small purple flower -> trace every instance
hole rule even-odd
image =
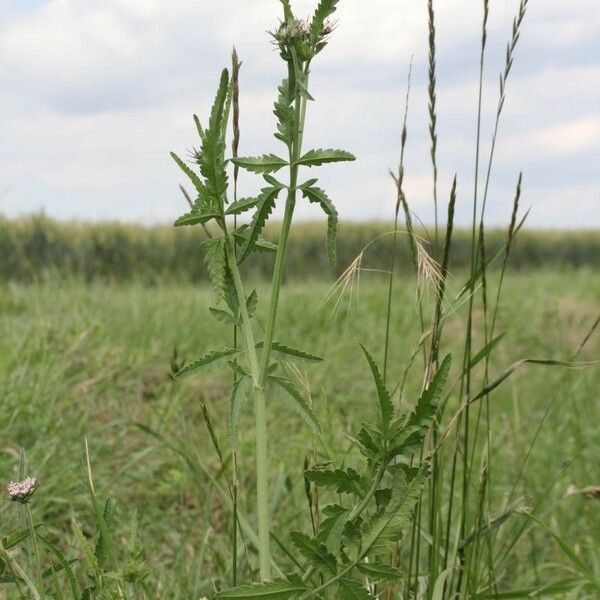
[[[28,477],[23,480],[16,482],[11,481],[6,487],[9,498],[9,500],[18,502],[24,504],[28,502],[28,501],[35,492],[38,484],[38,479],[35,477]]]

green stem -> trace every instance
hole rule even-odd
[[[26,502],[25,507],[27,521],[30,531],[31,546],[33,554],[35,568],[34,579],[38,588],[43,589],[41,588],[42,574],[42,566],[41,559],[37,542],[37,536],[30,507]]]
[[[270,534],[268,479],[268,471],[269,465],[268,456],[267,418],[266,401],[263,384],[261,382],[259,361],[257,356],[255,339],[246,305],[246,300],[244,290],[236,260],[231,237],[226,238],[226,250],[237,295],[240,309],[241,323],[240,327],[246,347],[253,383],[255,406],[256,448],[256,473],[259,563],[261,581],[269,581],[271,573]]]
[[[278,243],[273,276],[268,319],[265,332],[265,336],[260,368],[260,383],[264,386],[266,379],[274,336],[280,292],[283,275],[286,252],[296,200],[299,168],[297,162],[300,155],[306,112],[306,100],[300,95],[298,84],[296,84],[295,97],[295,128],[293,142],[289,148],[290,168],[290,179],[280,237]]]
[[[304,126],[305,107],[297,88],[295,96],[295,105],[296,125],[293,145],[289,148],[290,160],[290,181],[281,232],[275,261],[267,324],[260,365],[257,370],[259,380],[255,382],[256,457],[257,473],[257,502],[260,567],[261,581],[270,580],[270,536],[269,513],[268,472],[268,436],[265,388],[275,329],[286,252],[296,199],[298,172],[297,159],[300,153],[301,137]],[[256,366],[252,366],[253,372]]]

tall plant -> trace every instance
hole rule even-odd
[[[270,153],[259,156],[226,158],[226,135],[232,99],[232,84],[228,71],[223,70],[208,124],[205,128],[194,115],[201,146],[192,153],[199,173],[174,153],[172,157],[191,181],[198,195],[191,210],[176,221],[177,226],[211,224],[217,233],[203,242],[206,264],[218,302],[210,311],[215,318],[238,327],[241,333],[241,347],[214,350],[179,371],[178,376],[184,376],[220,362],[227,362],[236,375],[231,393],[230,422],[233,444],[242,399],[249,394],[254,399],[256,451],[256,476],[259,562],[261,580],[268,581],[271,576],[268,457],[267,399],[279,392],[285,394],[312,427],[318,428],[316,416],[299,388],[278,369],[277,355],[316,361],[318,357],[275,341],[276,324],[287,246],[297,200],[301,197],[320,206],[327,216],[327,254],[332,265],[335,260],[335,240],[337,228],[337,211],[325,191],[316,185],[317,179],[300,180],[301,168],[356,159],[350,152],[333,149],[302,150],[308,101],[314,100],[309,91],[309,75],[313,60],[325,47],[333,28],[329,20],[339,0],[321,0],[310,22],[296,18],[288,0],[282,0],[284,19],[271,35],[287,68],[287,75],[280,85],[274,107],[277,124],[275,136],[286,148],[286,157]],[[247,292],[239,267],[257,252],[271,252],[275,254],[267,321],[262,340],[252,320],[259,301],[256,291]],[[266,184],[258,195],[230,201],[227,169],[230,164],[262,176]],[[278,243],[272,244],[261,237],[261,233],[280,197],[285,197],[285,208]],[[233,218],[253,210],[251,222],[237,226]],[[285,182],[274,175],[285,170],[289,173]]]

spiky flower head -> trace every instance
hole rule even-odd
[[[315,55],[312,47],[310,26],[307,20],[292,18],[282,22],[277,30],[271,33],[275,43],[279,48],[283,59],[291,62],[294,50],[299,61],[305,61],[309,60]]]
[[[37,477],[28,477],[23,480],[16,482],[11,481],[7,486],[7,492],[10,500],[24,504],[28,502],[37,489],[38,481]]]

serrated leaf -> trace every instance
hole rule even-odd
[[[286,185],[285,185],[281,182],[271,175],[267,174],[264,174],[263,177],[267,183],[274,187],[279,187],[277,188],[283,189],[287,187]]]
[[[81,594],[76,578],[71,568],[72,560],[68,560],[58,548],[42,535],[38,534],[38,537],[42,542],[56,557],[61,565],[62,568],[65,572],[67,579],[73,598],[79,598]]]
[[[413,515],[414,509],[419,498],[426,478],[423,469],[407,484],[396,481],[393,490],[393,496],[384,512],[374,515],[365,525],[363,529],[362,542],[360,549],[354,548],[360,554],[356,557],[361,559],[368,556],[382,556],[391,551],[402,537],[404,530],[410,525]]]
[[[205,252],[205,263],[209,277],[211,283],[217,300],[225,298],[227,294],[227,266],[224,247],[224,242],[223,238],[211,238],[202,242],[201,246]]]
[[[267,174],[275,172],[288,165],[287,161],[271,153],[255,157],[235,157],[230,160],[237,166],[254,173],[263,174]]]
[[[91,546],[85,537],[78,523],[73,522],[73,529],[75,536],[90,570],[92,571],[95,578],[100,578],[101,574],[101,569],[93,550]]]
[[[208,195],[208,191],[206,187],[197,174],[175,153],[171,151],[170,155],[180,168],[188,177],[191,181],[198,193],[200,201],[205,201]]]
[[[238,445],[238,433],[239,417],[241,410],[241,405],[248,397],[251,380],[249,376],[243,376],[243,377],[235,381],[231,391],[230,400],[229,430],[231,443],[234,450],[236,450]]]
[[[247,243],[250,231],[248,224],[242,224],[233,233],[236,243],[241,246],[244,247]],[[275,252],[277,249],[277,245],[259,236],[255,241],[253,250],[259,252]]]
[[[6,537],[2,538],[2,545],[6,550],[10,549],[26,539],[31,535],[31,529],[28,525],[28,527],[20,530]],[[39,523],[34,525],[34,529],[36,530],[43,524]]]
[[[258,198],[254,197],[252,198],[243,198],[236,201],[230,204],[225,213],[227,215],[238,215],[251,209],[255,207],[258,202]]]
[[[223,323],[231,325],[237,325],[239,322],[232,314],[224,310],[213,307],[209,307],[209,312],[218,320]]]
[[[299,531],[292,531],[289,536],[291,541],[299,552],[307,561],[310,565],[321,571],[327,571],[331,574],[335,574],[337,565],[336,557],[329,553],[325,545],[319,541]]]
[[[252,290],[246,301],[246,307],[249,317],[253,316],[256,310],[258,303],[258,298],[256,290]]]
[[[205,136],[205,132],[204,129],[201,124],[199,117],[195,114],[194,113],[193,117],[197,130],[199,137],[203,140]]]
[[[344,593],[339,597],[345,600],[377,600],[367,589],[362,582],[355,580],[346,578],[342,578],[339,584],[340,590]]]
[[[294,576],[287,579],[276,579],[266,583],[246,585],[236,587],[229,590],[218,592],[216,596],[217,600],[252,600],[256,599],[271,600],[288,600],[297,598],[299,594],[309,590],[299,577]]]
[[[278,88],[279,94],[275,102],[273,111],[277,119],[277,131],[274,136],[288,146],[292,144],[293,137],[294,110],[292,105],[293,101],[293,95],[291,92],[288,79],[284,79]]]
[[[416,405],[415,410],[409,419],[407,426],[418,426],[422,428],[428,428],[436,413],[448,376],[451,364],[451,356],[447,355],[442,362],[427,389],[423,391]]]
[[[283,344],[276,341],[273,341],[271,348],[272,351],[278,353],[298,359],[310,362],[320,362],[324,359],[318,356]],[[259,342],[256,346],[257,349],[263,348],[264,342]]]
[[[212,197],[220,202],[227,188],[227,174],[225,168],[224,153],[225,143],[222,135],[225,110],[229,87],[229,73],[225,68],[221,75],[217,93],[212,108],[208,127],[205,131],[199,160],[201,173],[205,179],[205,184]]]
[[[308,199],[311,203],[318,203],[327,216],[328,221],[327,232],[327,252],[330,265],[334,268],[336,260],[336,243],[338,220],[338,213],[334,205],[323,189],[315,187],[301,187],[303,196]]]
[[[317,166],[328,163],[347,161],[353,161],[357,158],[349,152],[337,149],[319,149],[315,150],[310,150],[298,159],[295,164],[308,167]]]
[[[376,386],[379,400],[380,410],[381,424],[384,431],[388,430],[394,414],[394,408],[389,393],[384,384],[381,376],[373,358],[361,343],[361,347],[369,363]]]
[[[275,202],[281,189],[274,187],[268,187],[263,189],[259,195],[255,213],[247,229],[248,233],[246,239],[237,262],[241,263],[246,258],[255,247],[257,240],[269,217],[275,205]]]
[[[293,406],[311,428],[317,432],[320,432],[320,426],[317,417],[315,413],[306,400],[303,395],[293,382],[286,378],[272,375],[267,379],[285,392],[283,397],[287,397],[293,401]]]
[[[373,580],[379,580],[392,581],[397,580],[403,577],[403,573],[398,569],[385,564],[377,562],[361,563],[359,562],[356,566],[361,573]]]
[[[226,348],[226,349],[210,352],[202,357],[179,370],[175,376],[179,378],[187,375],[198,370],[206,368],[240,353],[240,350],[232,348]]]
[[[218,219],[221,215],[218,213],[211,210],[207,212],[200,210],[193,210],[187,213],[186,213],[180,217],[174,222],[174,226],[190,226],[195,225],[201,223],[206,223],[213,219]]]
[[[254,250],[261,252],[276,252],[278,247],[277,245],[259,236],[254,244]]]
[[[319,530],[318,537],[325,545],[329,552],[338,558],[341,558],[341,543],[342,535],[347,518],[349,514],[348,510],[338,505],[328,505],[323,510],[323,517]]]
[[[310,34],[311,40],[314,44],[318,42],[320,37],[321,37],[326,20],[335,12],[337,4],[340,0],[321,0],[316,9],[310,24]]]
[[[362,492],[361,487],[361,479],[358,473],[353,469],[348,467],[346,470],[338,469],[332,470],[319,468],[316,468],[305,471],[305,478],[318,486],[328,489],[334,490],[339,494],[344,493],[353,494],[360,496]]]

